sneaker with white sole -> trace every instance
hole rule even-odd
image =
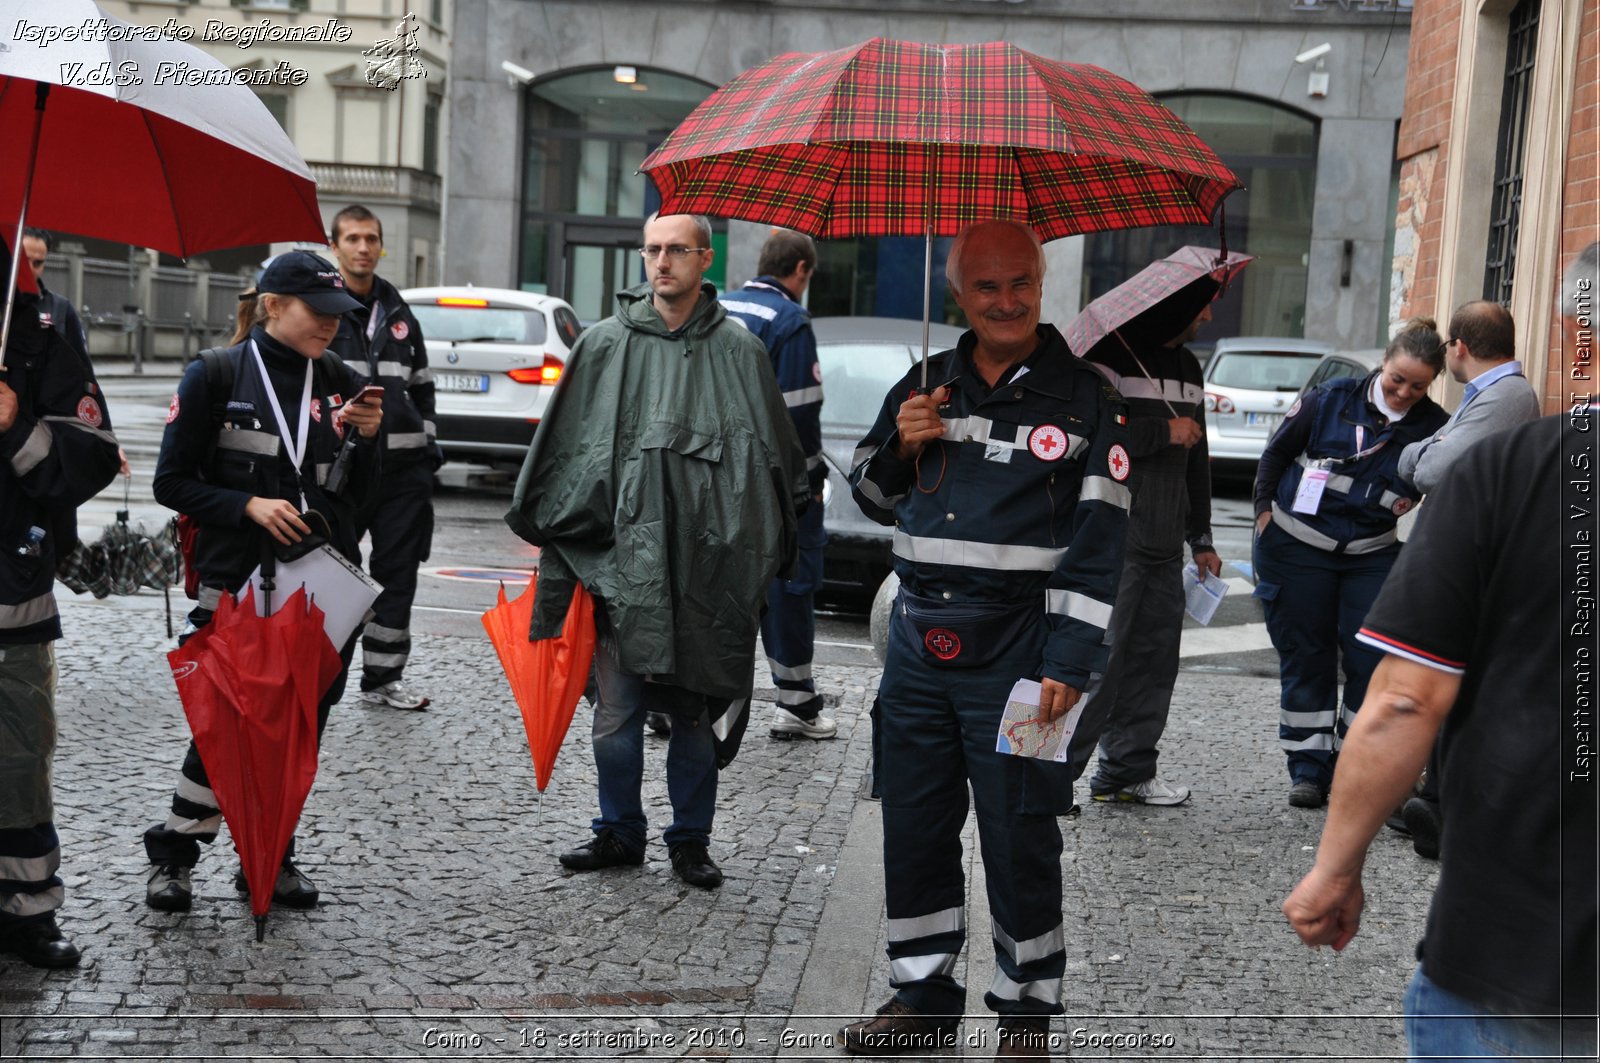
[[[1112,792],[1092,794],[1093,799],[1100,802],[1114,801],[1129,802],[1158,806],[1175,806],[1184,803],[1192,795],[1189,788],[1171,784],[1159,778],[1153,778]]]
[[[415,692],[402,680],[396,680],[370,690],[362,691],[361,701],[371,704],[409,710],[423,710],[431,703],[429,699]]]
[[[834,720],[819,713],[809,720],[801,717],[779,706],[774,706],[774,715],[770,730],[771,737],[785,739],[796,737],[804,737],[818,740],[831,739],[836,736],[837,726]]]

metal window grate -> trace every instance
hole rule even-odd
[[[1520,0],[1510,13],[1506,63],[1487,249],[1483,298],[1509,307],[1515,272],[1515,250],[1519,227],[1528,120],[1540,8],[1540,0]]]

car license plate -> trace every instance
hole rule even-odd
[[[1275,428],[1283,419],[1284,414],[1274,413],[1259,413],[1251,412],[1246,414],[1246,426],[1255,427]]]
[[[433,375],[436,391],[459,393],[482,393],[488,390],[488,375],[441,372],[437,372]]]

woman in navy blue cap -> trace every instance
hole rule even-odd
[[[359,376],[327,351],[343,313],[360,305],[345,290],[338,268],[315,254],[291,251],[272,260],[257,283],[258,320],[244,340],[230,347],[205,351],[187,369],[171,403],[154,481],[155,499],[197,522],[194,565],[199,574],[198,600],[180,643],[210,620],[223,592],[238,593],[261,561],[270,540],[287,546],[311,532],[303,513],[314,511],[326,519],[333,548],[359,564],[352,516],[377,487],[381,398],[350,401],[363,392]],[[191,741],[166,822],[144,832],[145,847],[152,865],[146,899],[151,908],[186,912],[192,904],[191,874],[201,843],[214,840],[221,818],[205,769]],[[319,892],[292,862],[292,841],[275,886],[274,901],[292,907],[314,907]],[[354,464],[343,491],[330,490],[327,476],[347,438],[354,440]],[[342,696],[346,675],[342,670],[318,706],[319,736],[332,704]],[[354,641],[340,650],[347,669]],[[234,882],[243,891],[242,873]]]

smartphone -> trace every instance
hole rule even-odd
[[[385,390],[382,386],[376,385],[367,385],[355,396],[349,400],[350,404],[367,402],[375,397],[381,397]]]

